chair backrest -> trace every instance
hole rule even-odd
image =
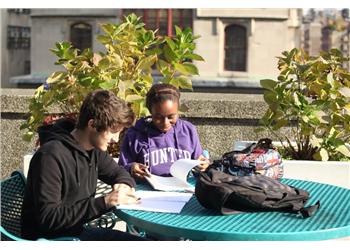
[[[18,171],[14,171],[9,178],[1,181],[1,221],[0,232],[1,240],[25,240],[21,238],[21,213],[24,194],[25,186],[26,182],[22,172]],[[106,214],[100,218],[86,224],[86,227],[95,227],[114,228],[117,218],[112,212]],[[112,190],[110,186],[106,184],[99,180],[97,188],[96,197],[98,197],[110,192]],[[66,240],[75,241],[80,239],[73,237],[59,237],[51,240]],[[45,240],[44,238],[39,240]]]
[[[25,187],[25,179],[22,173],[18,171],[14,171],[8,179],[1,181],[1,226],[9,233],[15,235],[13,236],[21,237],[21,212],[22,206]],[[1,240],[15,240],[14,238],[8,237],[10,236],[3,233],[1,235]]]

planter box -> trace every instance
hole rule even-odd
[[[31,159],[32,158],[34,153],[28,153],[30,154],[26,154],[23,158],[23,173],[26,178],[27,178],[29,167],[29,166]]]
[[[305,180],[319,182],[338,186],[350,189],[350,162],[329,161],[325,162],[315,161],[287,160],[284,160],[284,175],[283,177],[287,178]]]
[[[284,178],[298,179],[312,181],[329,184],[338,186],[350,189],[350,162],[330,161],[325,162],[317,161],[288,160],[284,160]],[[247,147],[249,144],[255,141],[234,141],[234,150],[241,150]],[[278,144],[276,141],[275,145]]]

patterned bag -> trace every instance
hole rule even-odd
[[[281,156],[277,150],[273,147],[271,139],[263,138],[258,141],[258,143],[254,143],[249,146],[241,151],[233,151],[225,153],[220,160],[214,160],[213,164],[209,167],[235,176],[248,176],[256,174],[259,174],[270,177],[274,179],[280,179],[283,175],[283,164]]]

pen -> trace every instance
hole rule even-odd
[[[151,172],[150,174],[149,168],[147,165],[146,168],[144,170],[146,174],[150,177],[151,177]]]

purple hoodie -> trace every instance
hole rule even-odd
[[[153,174],[160,176],[170,176],[169,170],[172,163],[178,159],[184,158],[189,159],[197,159],[202,153],[202,149],[196,129],[190,122],[178,119],[175,125],[167,132],[160,132],[157,128],[152,125],[151,118],[142,118],[136,122],[136,125],[128,130],[123,142],[119,159],[119,164],[125,167],[130,172],[130,163],[135,162],[141,163],[149,166],[149,171]]]

